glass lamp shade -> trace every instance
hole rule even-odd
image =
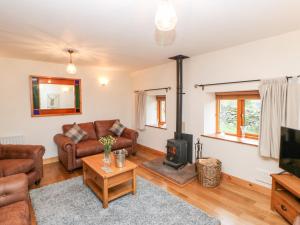
[[[162,31],[169,31],[173,30],[176,26],[178,18],[177,20],[177,17],[176,12],[170,0],[160,0],[160,2],[156,13],[155,20],[156,28]]]
[[[75,74],[77,71],[76,67],[73,63],[69,63],[67,66],[66,71],[70,74]]]

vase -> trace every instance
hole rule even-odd
[[[245,126],[240,126],[242,137],[243,138],[245,138],[246,134],[245,136],[246,132],[247,127]]]
[[[105,147],[104,150],[104,156],[103,161],[105,166],[108,167],[111,165],[111,153],[110,155],[111,151],[111,146],[107,147]]]

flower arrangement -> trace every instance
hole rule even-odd
[[[102,136],[99,140],[100,143],[103,144],[104,148],[104,152],[106,153],[110,153],[112,146],[116,141],[116,139],[110,135],[107,136],[103,137]]]
[[[105,163],[105,167],[108,167],[111,163],[111,159],[110,155],[112,146],[116,141],[116,139],[110,135],[104,137],[102,137],[98,140],[104,147],[104,157],[103,162]]]

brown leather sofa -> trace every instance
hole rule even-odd
[[[31,223],[29,206],[28,185],[28,180],[26,174],[19,174],[0,178],[0,224],[5,225],[30,225]]]
[[[60,161],[68,171],[72,171],[77,168],[82,168],[82,162],[81,158],[103,152],[103,145],[97,141],[99,138],[104,136],[111,135],[117,139],[115,144],[112,146],[112,150],[115,150],[125,148],[129,154],[136,154],[135,146],[137,142],[138,134],[139,133],[134,130],[126,128],[120,137],[117,137],[109,130],[112,126],[116,120],[104,120],[102,121],[98,121],[78,124],[80,128],[87,132],[87,136],[83,140],[76,144],[69,138],[62,134],[58,134],[54,136],[54,140],[58,147],[58,153]],[[66,133],[72,126],[72,124],[62,126],[63,133]]]
[[[38,184],[43,176],[43,156],[45,152],[45,148],[40,145],[0,145],[0,177],[4,177],[12,175],[21,173],[25,173],[28,177],[28,182],[30,186],[35,183]]]

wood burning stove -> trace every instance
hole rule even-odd
[[[193,146],[192,141],[192,135],[182,133],[182,101],[183,89],[182,64],[184,59],[189,58],[188,56],[180,55],[172,57],[168,59],[176,60],[177,72],[177,85],[176,116],[176,127],[175,138],[167,140],[167,155],[165,161],[164,159],[164,164],[171,166],[177,169],[185,165],[189,162],[192,162],[192,150]]]
[[[186,164],[187,160],[187,141],[178,139],[179,140],[174,139],[171,139],[167,140],[167,154],[166,158],[165,163],[175,168],[178,168],[183,165]]]

